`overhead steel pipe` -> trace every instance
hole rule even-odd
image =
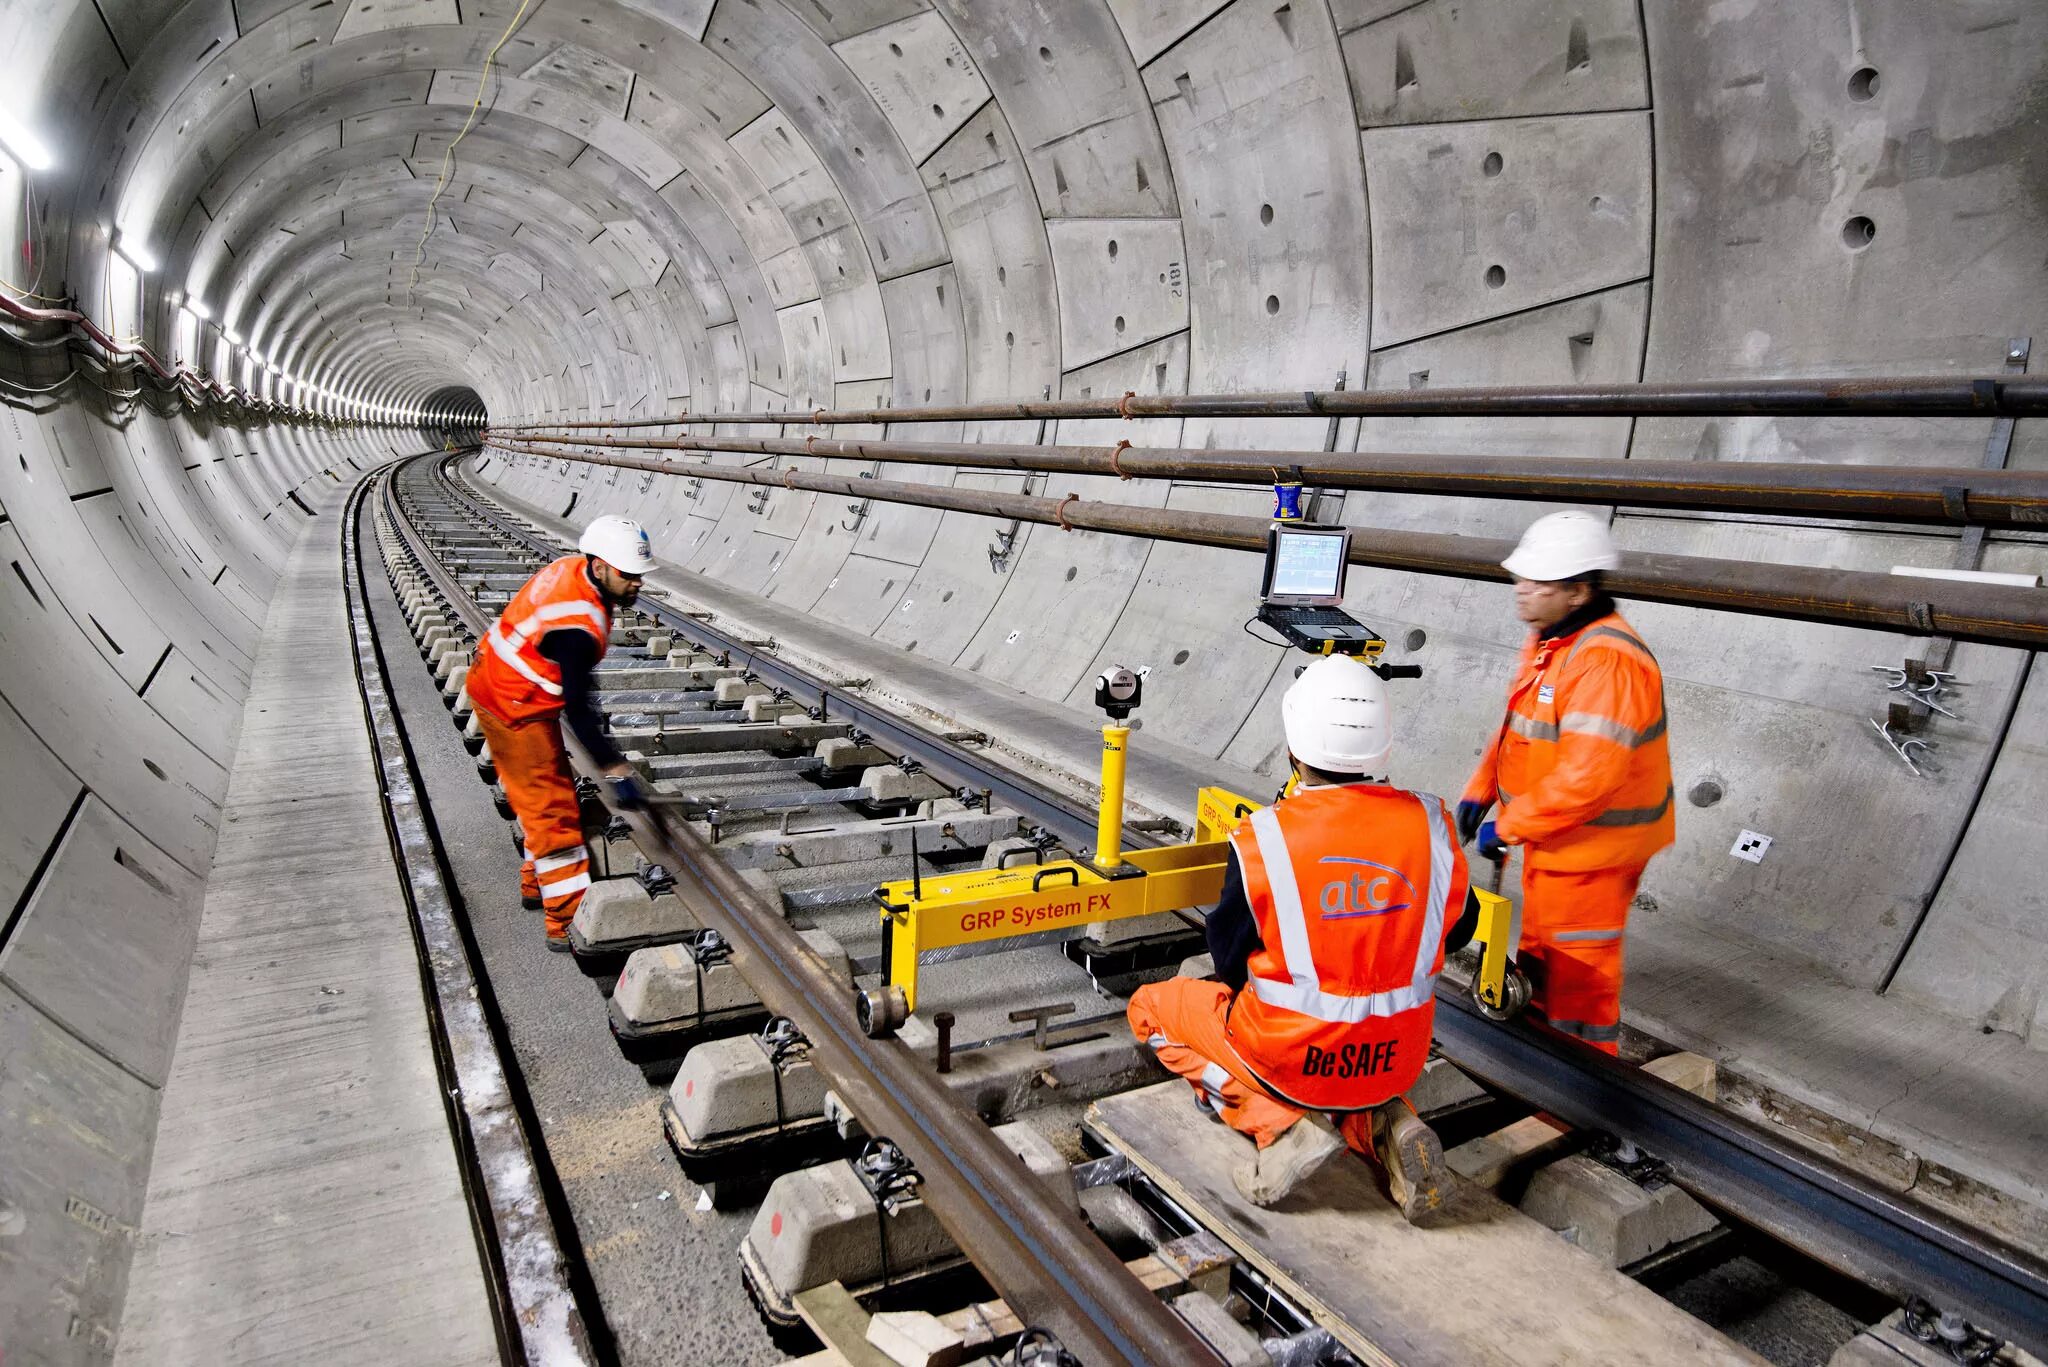
[[[1606,575],[1609,588],[1625,597],[1676,604],[2037,649],[2048,646],[2048,591],[1994,584],[1896,576],[1861,571],[1627,551],[1620,568]],[[1265,518],[1127,505],[1068,496],[1056,498],[797,472],[674,462],[655,458],[557,450],[491,438],[486,446],[518,454],[721,481],[915,505],[993,518],[1262,552],[1270,523]],[[1513,549],[1509,541],[1446,534],[1363,529],[1351,541],[1350,562],[1377,568],[1503,581],[1510,578],[1498,563]]]
[[[2011,526],[2048,526],[2048,472],[1776,462],[1701,462],[1517,456],[963,443],[935,443],[813,438],[571,436],[534,433],[520,439],[533,444],[577,444],[619,449],[701,451],[875,461],[1004,470],[1265,485],[1286,473],[1315,488],[1613,504],[1674,509],[1768,513],[1906,522]]]
[[[2048,379],[2000,374],[1987,376],[1764,379],[1566,386],[1512,386],[1137,396],[840,410],[688,413],[608,421],[526,424],[499,430],[624,430],[682,424],[867,424],[1170,417],[1787,416],[1938,417],[2018,417],[2048,414]]]

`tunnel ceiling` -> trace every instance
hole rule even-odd
[[[412,404],[447,386],[472,387],[498,418],[1033,395],[1104,359],[1129,388],[1148,367],[1170,389],[1428,382],[1398,348],[1580,300],[1557,359],[1568,379],[1965,366],[2022,279],[2036,313],[2048,294],[2013,214],[2039,225],[2044,153],[1990,154],[2033,120],[2048,13],[2024,0],[1985,0],[1933,18],[1901,0],[1808,5],[1763,21],[1753,8],[1540,0],[1441,14],[1446,0],[1228,4],[1210,0],[337,0],[91,0],[7,9],[17,69],[39,74],[10,111],[53,143],[43,230],[73,292],[123,309],[108,230],[162,262],[143,282],[134,330],[233,382],[275,387],[287,376],[371,403]],[[1937,234],[1957,270],[1873,290],[1884,263],[1926,258]],[[1820,296],[1849,299],[1847,319],[1816,319]],[[1974,77],[1944,84],[1928,76],[1935,59]]]

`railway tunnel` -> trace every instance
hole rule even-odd
[[[0,381],[11,437],[0,499],[0,1363],[295,1361],[352,1349],[418,1362],[1030,1361],[1035,1321],[1098,1361],[1620,1361],[1674,1354],[1816,1363],[2048,1349],[2048,939],[2044,633],[2048,450],[2034,346],[2048,312],[2048,12],[2028,0],[1792,0],[1774,5],[1616,0],[0,0],[13,77],[0,95]],[[1622,1066],[1440,1004],[1435,1114],[1476,1214],[1436,1248],[1349,1206],[1260,1220],[1194,1171],[1222,1143],[1122,1026],[1129,991],[1202,951],[1199,911],[911,961],[920,1001],[892,1040],[861,1035],[853,995],[891,977],[875,885],[1096,853],[1100,675],[1145,666],[1122,816],[1133,849],[1199,842],[1198,786],[1267,799],[1289,772],[1279,702],[1303,663],[1255,621],[1273,486],[1295,482],[1309,522],[1351,529],[1344,609],[1386,641],[1396,784],[1453,799],[1496,731],[1525,634],[1499,557],[1537,516],[1584,507],[1622,548],[1612,587],[1662,669],[1677,830],[1629,907]],[[607,907],[690,915],[551,957],[516,894],[519,842],[461,730],[472,651],[523,578],[607,513],[640,520],[659,566],[599,672],[612,729],[665,802],[661,819],[597,815],[590,862]],[[764,1147],[692,1148],[679,1093],[738,1052],[772,1082]],[[830,1181],[855,1182],[858,1250],[796,1285],[762,1230],[836,1209]],[[836,1099],[793,1123],[789,1028]],[[660,971],[694,1003],[650,1034],[631,1015]],[[923,1175],[920,1201],[871,1180],[884,1137]],[[933,1321],[956,1356],[872,1356]],[[1616,1251],[1614,1202],[1664,1233]]]

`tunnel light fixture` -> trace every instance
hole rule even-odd
[[[210,309],[195,295],[188,295],[180,305],[181,310],[202,321],[211,320],[212,316]]]
[[[224,340],[237,349],[243,348],[244,342],[232,329],[222,328],[221,333]]]
[[[45,171],[52,168],[54,160],[45,143],[6,109],[0,107],[0,143],[15,160],[29,171]]]
[[[145,243],[126,231],[117,229],[113,235],[113,250],[143,274],[154,273],[161,263]]]

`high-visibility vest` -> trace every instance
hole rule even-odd
[[[587,557],[573,554],[554,561],[533,575],[514,596],[484,638],[466,681],[472,703],[507,723],[560,714],[564,704],[560,667],[539,652],[540,641],[548,632],[572,628],[590,633],[596,643],[598,658],[602,658],[609,641],[611,622],[608,606],[587,572]]]
[[[1249,959],[1247,985],[1232,1001],[1226,1027],[1241,1060],[1277,1097],[1310,1110],[1344,1111],[1368,1108],[1407,1090],[1420,1074],[1430,1048],[1436,975],[1442,967],[1444,934],[1462,911],[1467,891],[1466,865],[1440,798],[1379,785],[1308,787],[1244,820],[1230,836],[1262,945]]]
[[[1499,832],[1525,845],[1530,867],[1572,872],[1638,866],[1675,840],[1674,796],[1661,671],[1646,645],[1619,613],[1610,613],[1565,636],[1525,642],[1502,726],[1464,795],[1470,801],[1500,801]]]

